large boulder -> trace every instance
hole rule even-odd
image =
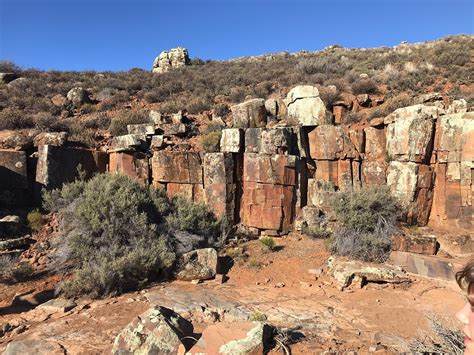
[[[0,132],[0,148],[3,149],[26,150],[33,147],[33,141],[35,136],[39,134],[39,131],[35,129],[28,129],[24,130],[4,130]]]
[[[395,196],[399,198],[404,205],[407,205],[414,200],[417,189],[418,175],[419,164],[411,162],[404,162],[392,161],[389,166],[387,177],[387,184]]]
[[[174,48],[168,51],[164,51],[160,53],[160,55],[155,58],[152,71],[154,73],[163,73],[167,72],[172,69],[176,68],[183,67],[190,64],[190,60],[188,50],[185,48],[177,47],[179,48]]]
[[[233,126],[237,128],[252,128],[265,127],[267,121],[266,116],[265,99],[252,99],[233,106],[231,108],[233,120]]]
[[[211,248],[206,248],[202,249],[194,250],[181,256],[177,263],[175,275],[178,280],[188,281],[197,280],[207,280],[215,277],[217,270],[218,257],[215,249]]]
[[[323,124],[332,124],[332,115],[326,108],[325,104],[320,97],[318,89],[316,87],[307,85],[299,86],[292,89],[288,94],[285,102],[288,108],[288,114],[291,118],[295,119],[297,124],[304,126],[315,126]]]
[[[432,144],[434,131],[434,121],[441,113],[439,108],[435,106],[417,105],[398,109],[385,118],[384,122],[388,125],[386,139],[387,154],[393,159],[400,161],[422,162],[429,161],[430,157],[429,155]]]
[[[182,343],[181,338],[192,336],[193,330],[191,323],[169,309],[162,307],[157,307],[149,310],[137,317],[122,330],[115,339],[112,350],[112,354],[116,355],[127,354],[153,354],[174,355],[178,353],[178,349]]]
[[[220,148],[222,152],[234,153],[238,153],[242,151],[243,131],[238,128],[231,128],[227,129],[223,129],[220,142]]]
[[[86,103],[90,102],[89,93],[88,91],[81,87],[73,87],[67,94],[67,98],[74,106],[78,107],[85,103]]]

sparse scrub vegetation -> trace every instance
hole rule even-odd
[[[42,227],[44,223],[44,219],[42,213],[37,209],[32,211],[27,214],[27,220],[29,228],[34,231],[39,231]]]
[[[336,46],[319,52],[303,52],[296,55],[281,55],[269,60],[208,61],[196,60],[189,66],[158,75],[147,70],[137,69],[116,73],[40,71],[32,69],[23,70],[12,63],[1,62],[0,66],[7,72],[14,72],[26,80],[16,87],[0,86],[0,129],[30,128],[34,126],[32,117],[39,112],[47,112],[58,119],[63,109],[53,105],[50,98],[58,94],[65,96],[70,89],[76,86],[84,87],[94,96],[105,90],[107,95],[99,103],[84,106],[80,110],[69,109],[71,114],[91,115],[94,111],[125,110],[125,106],[138,100],[159,104],[159,111],[173,113],[186,109],[191,114],[196,114],[216,108],[216,103],[222,107],[221,115],[226,111],[223,107],[242,102],[247,96],[267,98],[273,93],[285,93],[293,86],[302,84],[326,86],[335,84],[340,92],[369,93],[388,93],[394,97],[404,92],[410,95],[429,91],[434,84],[446,91],[472,82],[472,63],[468,55],[474,47],[474,40],[471,35],[445,38],[427,45],[411,46],[409,51],[387,48],[377,48],[362,50],[341,48]],[[111,128],[123,133],[123,125],[116,121]],[[323,98],[328,105],[335,99],[332,95]],[[361,73],[367,74],[371,78],[361,79]],[[391,109],[387,104],[384,108],[387,112]],[[9,114],[2,113],[9,108]],[[378,115],[384,113],[378,109]]]
[[[222,134],[222,127],[217,125],[210,124],[206,129],[204,134],[202,135],[201,140],[201,146],[204,151],[208,153],[213,152],[220,152],[220,141]]]
[[[320,226],[310,226],[304,225],[302,229],[302,233],[317,239],[326,239],[330,237],[331,236],[331,232],[325,228]]]
[[[266,237],[262,237],[258,240],[261,244],[263,250],[265,251],[269,251],[271,252],[275,250],[276,246],[276,244],[273,238],[268,236]]]
[[[18,263],[17,258],[7,255],[0,255],[0,282],[9,283],[15,283],[27,280],[34,272],[33,267],[29,263],[23,262]]]
[[[105,174],[96,176],[87,182],[80,180],[49,192],[44,192],[44,207],[61,212],[64,237],[60,249],[76,270],[73,279],[60,285],[59,291],[67,297],[72,297],[84,294],[94,297],[117,294],[139,288],[149,281],[166,277],[173,266],[176,256],[173,247],[173,230],[182,230],[206,236],[208,245],[213,246],[219,241],[221,224],[205,206],[194,204],[181,198],[168,199],[163,191],[145,187],[120,174]]]
[[[387,187],[373,187],[362,189],[358,191],[343,193],[336,193],[331,200],[331,207],[341,227],[335,233],[330,245],[331,252],[337,255],[343,255],[366,261],[382,262],[386,260],[390,251],[391,245],[391,237],[396,229],[396,224],[399,217],[401,209],[398,202],[391,194]]]
[[[127,125],[133,124],[137,124],[146,123],[150,122],[150,119],[147,113],[143,111],[123,111],[117,116],[112,119],[109,128],[110,133],[115,136],[127,134]]]

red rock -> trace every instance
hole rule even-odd
[[[364,129],[365,133],[365,155],[368,160],[384,160],[386,152],[385,148],[386,144],[386,137],[384,129],[380,129],[373,127],[368,127]]]
[[[103,173],[107,171],[108,158],[108,154],[104,152],[85,149],[45,145],[38,146],[38,161],[36,169],[36,182],[46,187],[51,188],[59,187],[64,183],[74,181],[77,177],[77,170],[79,166],[85,173],[85,178],[90,178],[96,173]]]
[[[392,239],[392,251],[400,251],[420,254],[431,255],[435,255],[438,248],[438,244],[436,238],[432,237],[422,236],[413,236],[395,235]]]
[[[204,330],[201,337],[198,341],[186,354],[194,355],[211,354],[241,354],[256,355],[264,353],[264,349],[271,336],[271,329],[265,323],[238,321],[236,322],[222,322],[210,325]],[[181,353],[184,353],[183,345],[180,349]]]
[[[152,167],[153,185],[158,182],[163,183],[197,184],[203,184],[203,177],[201,161],[200,153],[188,152],[158,151],[153,153],[152,162]]]
[[[142,184],[148,184],[150,176],[148,158],[145,154],[141,153],[127,152],[119,152],[115,153],[111,153],[109,156],[109,172],[118,172],[138,181]]]
[[[252,153],[244,153],[243,168],[243,182],[256,182],[269,184],[288,185],[294,186],[296,183],[296,156],[276,155],[267,155]]]
[[[266,184],[254,182],[245,182],[243,186],[243,195],[241,205],[241,218],[244,225],[260,229],[268,229],[280,231],[290,231],[293,220],[293,211],[294,207],[293,202],[295,190],[293,186],[289,186]]]
[[[386,185],[386,172],[389,165],[384,161],[370,161],[364,160],[362,163],[362,186],[369,185]]]
[[[334,106],[333,109],[333,114],[335,118],[335,122],[336,124],[340,124],[344,122],[344,119],[347,112],[347,108],[344,106]]]

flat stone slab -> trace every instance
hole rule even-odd
[[[60,298],[55,298],[57,299],[52,299],[42,304],[37,307],[38,309],[42,309],[47,311],[58,312],[67,312],[71,310],[76,307],[77,304],[74,301]]]
[[[408,252],[393,251],[390,256],[389,262],[393,265],[402,267],[405,271],[422,276],[427,277],[452,281],[455,280],[454,266],[450,260],[444,259],[438,257],[407,253]]]
[[[8,344],[5,351],[2,355],[25,355],[29,354],[42,355],[60,355],[67,354],[65,350],[60,344],[56,342],[37,339],[29,339],[27,340],[19,341],[15,341]]]

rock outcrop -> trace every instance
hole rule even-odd
[[[253,99],[232,107],[232,128],[223,128],[220,143],[220,152],[204,153],[191,149],[191,145],[182,142],[197,128],[181,111],[170,116],[151,110],[148,123],[128,125],[128,135],[114,137],[109,143],[107,152],[82,149],[69,146],[66,133],[41,133],[37,131],[4,131],[0,136],[0,152],[0,199],[7,205],[21,205],[40,187],[52,188],[75,179],[79,165],[86,172],[86,176],[105,171],[123,173],[145,185],[149,184],[165,190],[169,196],[181,195],[193,201],[205,203],[219,216],[224,216],[232,224],[241,223],[259,233],[282,234],[290,231],[305,218],[303,209],[325,209],[333,191],[349,191],[376,185],[387,185],[403,204],[409,221],[420,225],[451,226],[471,230],[474,222],[473,200],[474,182],[474,112],[467,112],[461,100],[450,105],[431,98],[423,99],[423,103],[398,109],[385,117],[379,117],[356,127],[336,122],[322,101],[316,88],[311,86],[298,86],[288,93],[286,104]],[[343,94],[336,106],[344,106],[346,110],[356,110],[369,99]],[[287,109],[289,117],[276,125],[274,115]]]
[[[155,58],[152,71],[155,73],[163,73],[167,72],[172,69],[176,68],[183,67],[190,64],[190,60],[188,52],[186,48],[177,47],[179,48],[174,48],[168,51],[164,51],[160,53],[160,55]]]

